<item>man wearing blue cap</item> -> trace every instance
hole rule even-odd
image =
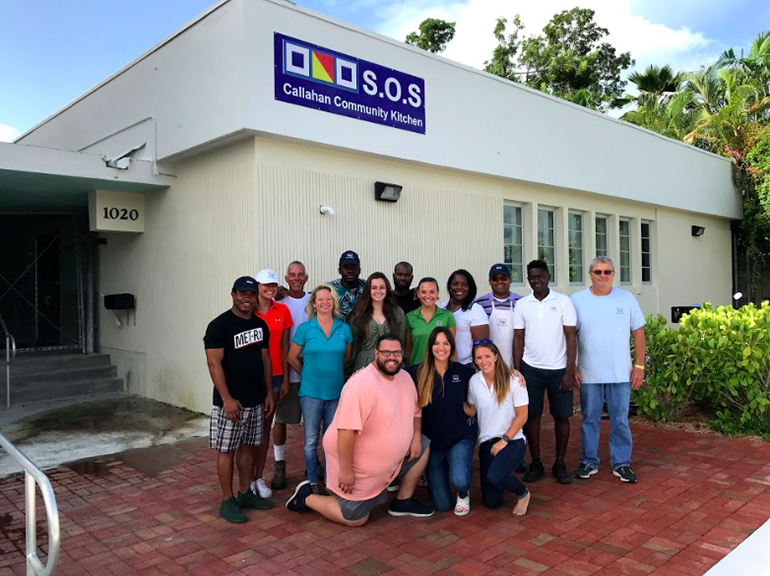
[[[273,504],[250,491],[250,484],[257,447],[263,442],[265,413],[272,414],[274,407],[272,392],[272,370],[269,352],[269,330],[266,323],[255,315],[257,283],[253,277],[245,276],[234,281],[231,293],[233,307],[211,321],[207,328],[204,340],[207,363],[214,386],[210,433],[210,446],[218,451],[217,470],[223,497],[219,512],[221,517],[232,523],[243,523],[248,519],[242,510],[246,508],[266,510]],[[239,491],[236,499],[232,489],[234,461],[239,473]]]
[[[328,284],[336,290],[339,301],[340,314],[339,319],[346,323],[349,314],[355,304],[363,293],[365,281],[359,277],[361,272],[359,255],[353,251],[347,250],[341,256],[339,262],[339,268],[340,278],[330,281]]]
[[[516,302],[523,296],[510,291],[511,275],[509,267],[501,262],[491,267],[489,273],[489,284],[493,291],[481,297],[475,302],[481,305],[489,317],[489,328],[490,338],[496,345],[509,368],[513,369],[513,343],[514,339],[513,312]]]

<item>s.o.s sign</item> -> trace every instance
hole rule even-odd
[[[422,134],[426,132],[425,103],[425,83],[421,78],[275,32],[274,40],[275,99],[281,101],[354,118]]]

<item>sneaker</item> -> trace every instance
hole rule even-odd
[[[567,470],[566,464],[562,461],[556,461],[552,468],[552,473],[559,484],[567,485],[572,483],[572,479],[569,474]]]
[[[306,480],[298,484],[292,496],[286,501],[286,508],[291,511],[298,512],[304,512],[309,509],[306,504],[306,499],[309,495],[313,494],[312,487],[309,481]]]
[[[251,482],[251,491],[256,494],[258,494],[261,498],[266,499],[272,497],[272,490],[267,486],[265,481],[263,477]]]
[[[275,461],[274,466],[273,477],[271,481],[271,488],[274,490],[282,490],[287,487],[286,470],[286,464],[285,459],[281,461]]]
[[[522,461],[522,462],[515,470],[516,473],[526,474],[529,470],[529,466],[526,462]]]
[[[598,469],[591,468],[591,467],[584,463],[580,463],[576,469],[574,475],[576,478],[583,479],[589,479],[589,477],[598,473]]]
[[[398,478],[396,478],[388,485],[387,490],[390,493],[396,492],[399,490],[400,486]]]
[[[220,506],[219,513],[220,517],[231,523],[245,523],[248,519],[238,505],[234,497],[230,497],[222,502]]]
[[[391,502],[388,511],[389,515],[396,516],[429,517],[434,514],[434,509],[429,505],[425,505],[412,497],[407,499],[402,499],[394,498]]]
[[[544,466],[540,460],[533,460],[529,467],[528,472],[524,475],[523,480],[528,483],[535,482],[539,480],[544,476],[545,472]]]
[[[273,503],[252,492],[250,489],[245,493],[241,493],[239,492],[236,500],[239,507],[260,510],[267,510],[273,508]]]
[[[631,483],[637,483],[637,478],[629,466],[622,466],[614,470],[613,469],[613,474],[618,477],[619,477],[622,482]]]
[[[470,497],[469,493],[465,498],[460,497],[458,493],[455,509],[454,510],[454,514],[460,516],[467,515],[470,511]]]

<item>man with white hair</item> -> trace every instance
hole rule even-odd
[[[599,472],[598,447],[603,404],[606,398],[610,420],[609,444],[613,474],[623,482],[635,483],[637,479],[631,468],[632,438],[628,420],[631,389],[637,389],[643,384],[645,365],[645,318],[634,296],[629,292],[613,286],[615,270],[612,260],[606,257],[593,258],[589,270],[592,286],[571,296],[577,315],[578,365],[575,375],[575,385],[580,387],[580,399],[583,418],[581,429],[582,453],[575,474],[575,478],[586,479]],[[633,340],[634,362],[632,367],[629,345],[629,334]]]

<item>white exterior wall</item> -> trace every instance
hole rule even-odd
[[[384,37],[311,12],[279,0],[230,0],[221,4],[196,23],[135,62],[78,101],[20,138],[21,143],[113,155],[145,141],[148,147],[144,154],[168,161],[241,131],[282,136],[379,156],[599,194],[731,218],[740,218],[740,202],[732,187],[728,161],[617,120],[450,61]],[[275,101],[273,39],[275,31],[424,78],[426,94],[426,135],[418,134]]]
[[[130,391],[206,413],[211,405],[211,388],[201,340],[208,322],[231,305],[229,290],[233,279],[269,266],[283,275],[290,260],[303,260],[310,276],[308,287],[336,278],[339,254],[351,248],[361,255],[363,277],[378,270],[390,275],[396,261],[412,261],[416,276],[436,276],[444,293],[445,281],[454,269],[466,267],[477,280],[480,295],[488,291],[487,274],[489,267],[503,258],[503,201],[515,202],[525,207],[525,262],[536,258],[536,230],[533,219],[539,205],[557,208],[557,222],[565,222],[568,209],[583,211],[587,223],[598,213],[632,218],[635,230],[632,284],[624,287],[636,294],[645,313],[660,312],[669,317],[671,305],[685,305],[706,300],[721,304],[730,303],[730,234],[727,220],[588,194],[426,167],[259,137],[177,164],[178,181],[166,192],[147,195],[146,233],[139,235],[108,234],[108,244],[100,247],[100,292],[134,292],[137,296],[136,327],[132,320],[118,329],[109,310],[100,310],[99,342],[127,378]],[[641,219],[653,221],[653,283],[642,285],[638,230]],[[563,227],[557,235],[562,243],[557,252],[560,280],[553,288],[568,294],[583,287],[567,283],[566,235]],[[377,179],[404,185],[400,202],[393,204],[374,201],[374,183]],[[585,268],[593,255],[592,233],[585,231]],[[690,237],[692,223],[707,227],[703,238]],[[330,204],[338,213],[333,217],[320,215],[319,205]],[[617,237],[610,254],[618,262]],[[529,293],[529,287],[514,286],[514,290]]]
[[[164,192],[146,194],[145,232],[141,234],[102,233],[108,244],[99,246],[99,292],[104,293],[127,292],[136,294],[136,320],[133,313],[125,323],[125,313],[119,312],[123,327],[116,327],[112,313],[99,305],[99,341],[101,351],[108,352],[124,378],[131,371],[126,383],[130,391],[164,402],[204,412],[210,410],[212,388],[206,365],[202,339],[209,321],[232,306],[230,291],[234,278],[252,272],[255,258],[253,237],[262,223],[254,221],[254,169],[253,140],[249,140],[179,165],[179,175],[174,185]]]

